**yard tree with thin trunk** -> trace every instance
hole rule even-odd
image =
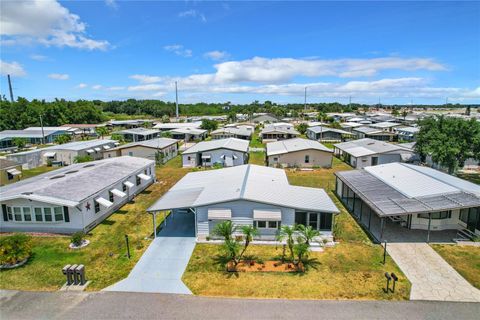
[[[308,127],[309,126],[305,123],[300,123],[296,128],[298,132],[303,135],[307,131]]]
[[[244,239],[244,247],[241,253],[240,254],[239,258],[242,258],[246,251],[253,238],[259,234],[258,229],[251,225],[244,225],[246,226],[242,226],[241,229]]]
[[[286,241],[287,246],[289,249],[291,261],[295,260],[294,259],[294,236],[296,229],[295,227],[286,225],[282,225],[278,231],[277,237],[277,241]]]
[[[97,127],[96,130],[95,130],[98,135],[103,139],[104,136],[108,134],[108,130],[107,128],[102,126],[103,127]]]
[[[27,140],[23,138],[13,138],[12,140],[12,144],[17,147],[17,148],[22,149],[26,146]]]

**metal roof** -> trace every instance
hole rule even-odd
[[[20,164],[14,161],[0,158],[0,169],[6,169],[12,167],[18,166],[22,164]]]
[[[200,128],[200,127],[202,123],[201,121],[195,121],[197,122],[193,122],[173,123],[158,123],[152,128],[158,129],[162,129],[167,130],[171,129],[190,128]]]
[[[290,185],[284,170],[254,165],[244,165],[229,168],[189,173],[176,184],[162,197],[147,210],[151,212],[181,208],[196,207],[222,203],[238,200],[244,200],[268,204],[295,209],[338,213],[336,206],[323,189],[294,186]]]
[[[291,134],[300,135],[300,133],[296,130],[295,129],[293,125],[289,123],[282,123],[278,122],[280,123],[274,123],[266,125],[261,131],[260,134],[275,133],[275,132]]]
[[[232,138],[228,138],[226,139],[222,139],[207,141],[203,141],[196,144],[182,153],[185,154],[189,154],[214,150],[219,149],[226,149],[248,153],[249,141],[240,139]]]
[[[275,155],[280,154],[305,150],[312,150],[310,149],[317,150],[327,152],[334,152],[332,150],[324,146],[324,145],[317,141],[299,138],[295,138],[293,139],[289,139],[275,142],[267,143],[266,148],[267,156]]]
[[[162,149],[167,147],[176,143],[178,143],[178,140],[169,138],[156,138],[148,140],[147,140],[128,143],[114,148],[109,149],[109,151],[119,150],[134,147],[145,147],[149,148]]]
[[[116,132],[113,133],[123,134],[142,135],[149,135],[159,133],[159,131],[158,130],[142,128],[134,128],[130,129],[127,129]]]
[[[368,138],[363,138],[365,139],[361,139],[340,143],[333,145],[339,149],[355,157],[359,157],[369,155],[384,153],[395,151],[400,150],[398,151],[408,152],[408,150],[398,145],[391,144],[386,142],[376,140]]]
[[[366,134],[371,134],[384,132],[382,130],[375,128],[373,128],[369,126],[361,126],[363,127],[358,127],[351,129],[354,131]]]
[[[52,146],[40,149],[40,150],[44,151],[49,150],[64,150],[77,151],[94,148],[96,147],[100,147],[104,145],[111,145],[113,146],[115,142],[114,140],[104,139],[96,139],[94,140],[78,141],[57,145]]]
[[[371,127],[376,128],[389,128],[398,126],[402,125],[399,123],[391,122],[385,121],[387,122],[380,122],[368,125]]]
[[[210,134],[212,135],[225,133],[243,136],[247,136],[248,137],[252,136],[253,131],[248,129],[246,128],[248,127],[242,127],[238,128],[234,127],[225,127],[212,131]]]
[[[367,167],[363,170],[357,170],[337,172],[336,176],[345,183],[380,216],[395,215],[458,209],[464,207],[473,207],[480,206],[480,186],[472,184],[466,181],[429,168],[425,172],[423,167],[400,163],[393,163],[371,167]],[[390,167],[382,170],[388,172],[380,174],[381,170],[377,170],[373,173],[372,169],[378,167]],[[421,193],[420,187],[424,189]],[[434,173],[429,171],[437,171]]]
[[[195,135],[202,134],[207,132],[208,131],[203,129],[197,128],[177,128],[179,129],[174,129],[170,130],[171,133],[180,134],[191,134]]]
[[[315,133],[335,132],[337,133],[349,135],[352,135],[352,133],[340,129],[330,128],[332,127],[318,126],[313,126],[315,127],[310,127],[306,130],[309,131],[311,131]]]
[[[0,132],[0,140],[11,138],[41,138],[44,136],[48,136],[55,133],[62,132],[67,132],[67,128],[62,128],[60,129],[44,129],[42,134],[42,130],[5,130]]]
[[[105,189],[125,179],[141,170],[145,167],[154,163],[154,161],[140,158],[126,156],[106,159],[85,163],[74,164],[5,186],[0,188],[0,197],[2,201],[11,199],[22,198],[47,202],[61,205],[72,206],[78,205],[81,201],[92,196]]]

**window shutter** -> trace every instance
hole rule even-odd
[[[64,215],[64,221],[66,222],[70,222],[69,217],[69,210],[67,206],[65,206],[63,207]]]
[[[7,207],[6,204],[2,204],[2,208],[3,216],[4,221],[8,221]]]

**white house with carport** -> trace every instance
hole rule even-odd
[[[196,167],[200,166],[209,167],[215,164],[220,164],[226,167],[236,166],[246,164],[248,161],[248,157],[249,141],[233,138],[224,139],[207,141],[203,141],[196,144],[183,152],[182,157],[182,161],[183,167]]]
[[[412,150],[397,144],[393,144],[368,138],[334,144],[334,153],[336,156],[341,158],[347,163],[353,167],[359,169],[369,166],[374,166],[379,164],[383,164],[395,162],[418,162],[418,157]]]
[[[208,131],[203,129],[197,128],[180,128],[176,129],[173,129],[169,131],[171,134],[172,138],[180,140],[184,140],[185,142],[194,141],[204,140],[207,136]]]
[[[299,138],[295,138],[281,141],[266,143],[267,166],[294,167],[305,167],[309,168],[313,167],[326,168],[332,167],[333,151],[317,141]]]
[[[292,124],[288,123],[281,122],[277,123],[268,124],[262,129],[260,133],[260,137],[263,142],[267,142],[276,141],[294,138],[300,136],[300,133],[296,130]]]
[[[480,186],[431,168],[402,163],[390,163],[357,170],[336,172],[336,193],[350,211],[378,241],[437,241],[470,240],[480,233]]]
[[[118,131],[111,134],[117,134],[122,135],[125,141],[133,142],[142,141],[153,139],[160,136],[160,132],[159,131],[154,129],[138,128],[134,128],[130,129],[126,129],[121,131]]]
[[[281,225],[289,225],[300,224],[312,226],[314,229],[322,231],[327,238],[332,236],[333,216],[339,212],[334,203],[323,189],[294,186],[290,185],[284,170],[254,165],[245,165],[229,168],[189,173],[176,184],[146,211],[152,213],[154,222],[157,214],[165,214],[170,211],[174,214],[190,214],[195,222],[195,234],[199,241],[211,236],[216,224],[222,221],[231,220],[236,226],[249,225],[256,226],[260,234],[257,239],[264,240],[274,240],[277,232]]]
[[[164,163],[178,155],[178,140],[167,138],[158,138],[149,140],[129,143],[104,151],[103,158],[108,158],[124,156],[131,156],[154,160],[158,163]]]
[[[46,173],[0,188],[0,200],[2,212],[2,218],[0,222],[0,232],[38,232],[70,234],[79,231],[87,232],[97,225],[114,212],[155,181],[155,161],[140,158],[128,157],[119,157],[92,162],[76,164]]]
[[[368,126],[360,126],[362,127],[357,127],[352,129],[352,133],[355,134],[358,139],[368,138],[380,141],[393,141],[397,140],[398,136],[395,132],[385,131],[381,129]]]
[[[202,123],[201,121],[197,121],[193,122],[176,122],[162,123],[158,123],[153,126],[153,128],[162,131],[167,131],[177,129],[181,129],[192,128],[199,129]]]
[[[394,132],[398,134],[398,136],[399,140],[410,141],[415,141],[417,135],[420,130],[420,128],[416,127],[412,127],[403,126],[399,127],[394,127]]]
[[[350,138],[354,135],[352,133],[344,130],[323,126],[315,126],[307,128],[306,135],[311,140],[335,142],[342,141],[346,138]]]
[[[254,129],[252,129],[252,127],[245,126],[241,126],[243,127],[228,127],[220,128],[211,132],[210,134],[213,140],[214,139],[236,138],[238,139],[251,140]]]

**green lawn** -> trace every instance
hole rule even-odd
[[[22,180],[25,179],[54,170],[55,170],[61,167],[45,166],[41,166],[36,168],[30,169],[26,169],[22,170]]]
[[[151,242],[152,230],[152,220],[150,215],[146,214],[145,210],[175,183],[188,172],[187,168],[182,170],[180,157],[176,157],[163,166],[157,169],[158,182],[152,185],[135,198],[134,202],[127,204],[90,232],[87,237],[91,242],[88,247],[78,250],[72,250],[68,248],[71,238],[58,236],[52,237],[33,237],[34,248],[32,257],[24,267],[0,272],[0,288],[5,289],[30,290],[58,290],[64,282],[64,277],[61,272],[61,268],[66,264],[85,264],[87,277],[92,282],[87,290],[99,290],[112,284],[126,277]],[[125,234],[129,235],[132,258],[126,258]],[[161,222],[162,216],[157,216],[157,223]]]
[[[480,174],[478,173],[474,173],[464,174],[458,173],[457,176],[462,179],[464,179],[471,182],[476,184],[480,184]]]
[[[458,272],[468,281],[477,288],[480,289],[480,247],[453,245],[431,244],[431,247],[438,253]]]
[[[249,155],[249,164],[264,165],[265,165],[265,152],[250,152]]]
[[[249,146],[255,148],[265,148],[265,145],[261,142],[259,138],[259,134],[260,130],[256,129],[253,134]]]

